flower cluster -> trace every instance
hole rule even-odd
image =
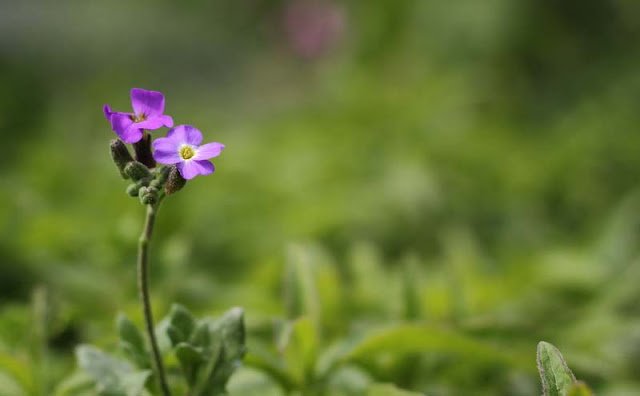
[[[165,100],[164,95],[159,92],[133,88],[131,91],[132,113],[112,111],[109,105],[104,106],[103,111],[106,118],[111,124],[112,130],[120,137],[111,143],[112,156],[124,179],[131,179],[134,183],[126,190],[131,196],[139,196],[143,203],[152,204],[156,202],[161,188],[168,195],[183,187],[186,181],[198,175],[207,175],[213,173],[215,168],[209,160],[219,155],[225,146],[217,142],[209,143],[201,145],[203,137],[199,130],[189,125],[180,125],[173,127],[174,123],[172,117],[164,114]],[[170,128],[166,136],[151,142],[151,137],[147,131],[158,129],[162,127]],[[124,143],[133,144],[135,155],[134,161]],[[168,166],[155,167],[156,162]]]

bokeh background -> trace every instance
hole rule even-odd
[[[487,362],[487,356],[451,345],[433,349],[385,350],[343,375],[361,382],[385,382],[433,395],[497,394],[537,395],[541,392],[535,368],[535,346],[542,339],[559,346],[576,374],[602,395],[640,395],[640,244],[640,71],[640,3],[632,0],[460,0],[453,2],[422,0],[331,1],[327,0],[153,1],[0,1],[0,129],[3,142],[0,166],[0,395],[21,395],[20,384],[28,380],[49,391],[75,371],[74,347],[87,341],[115,351],[114,317],[122,311],[141,324],[134,280],[136,245],[144,214],[139,202],[124,195],[125,185],[109,158],[108,143],[114,136],[101,111],[105,102],[121,112],[130,110],[129,89],[135,87],[161,91],[166,95],[166,111],[177,123],[196,125],[208,140],[227,144],[213,176],[197,178],[163,204],[152,247],[152,293],[158,318],[177,300],[201,315],[216,315],[236,304],[246,309],[249,344],[273,348],[277,323],[303,315],[313,318],[322,347],[386,326],[407,323],[444,328],[469,339],[514,354],[521,365]],[[308,274],[305,290],[313,289],[313,304],[299,304],[287,286],[293,270]],[[276,381],[248,366],[238,376],[261,386],[261,394],[283,394]],[[336,387],[330,394],[358,394],[358,386]],[[248,385],[235,384],[238,396],[252,394]]]

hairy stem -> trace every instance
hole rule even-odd
[[[156,214],[160,204],[160,200],[154,205],[147,205],[147,210],[144,228],[139,240],[137,265],[138,275],[138,286],[140,299],[142,303],[148,341],[152,352],[152,356],[153,368],[160,387],[164,396],[172,396],[168,386],[165,372],[154,329],[154,323],[151,306],[148,283],[149,246],[155,221]]]

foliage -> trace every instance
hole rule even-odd
[[[151,281],[156,312],[168,312],[176,300],[200,316],[220,317],[231,304],[245,307],[247,346],[245,362],[227,382],[231,395],[273,396],[316,389],[340,396],[364,395],[375,383],[430,395],[460,394],[539,395],[541,390],[533,357],[536,342],[548,339],[560,347],[574,373],[599,395],[640,394],[639,228],[640,116],[639,109],[638,2],[500,0],[445,2],[371,0],[366,2],[338,2],[344,14],[344,33],[337,45],[320,58],[300,59],[289,47],[280,17],[289,1],[158,1],[153,3],[44,1],[3,3],[0,18],[6,40],[0,41],[0,125],[5,147],[0,163],[0,339],[0,392],[8,395],[91,394],[94,385],[86,372],[76,371],[75,346],[88,343],[141,371],[148,369],[134,338],[112,330],[113,314],[122,310],[133,324],[143,323],[136,302],[133,261],[140,222],[139,205],[113,192],[123,188],[104,148],[111,135],[99,108],[117,96],[113,109],[130,108],[125,93],[132,85],[161,90],[168,96],[167,110],[228,145],[218,162],[213,185],[195,180],[162,209],[152,250]],[[183,369],[168,334],[159,331],[173,380]],[[31,295],[39,286],[48,291],[44,308]]]
[[[542,382],[544,396],[588,396],[592,394],[588,387],[584,383],[577,381],[574,375],[565,362],[563,357],[556,347],[546,342],[542,341],[538,345],[537,357],[538,367]]]
[[[246,349],[243,316],[242,309],[234,308],[217,320],[208,319],[196,320],[187,309],[179,305],[174,305],[165,319],[162,320],[157,331],[170,340],[171,351],[175,358],[182,373],[174,373],[174,383],[183,380],[174,389],[181,394],[186,393],[193,396],[216,395],[226,395],[226,386],[230,376],[240,365]],[[150,355],[141,332],[126,316],[120,315],[117,320],[121,349],[134,365],[114,358],[92,346],[80,346],[77,350],[78,364],[92,379],[96,384],[96,390],[100,395],[121,396],[142,396],[145,387],[153,392],[153,382],[148,380],[152,373],[150,369]]]

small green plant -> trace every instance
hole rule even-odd
[[[148,281],[149,269],[149,249],[157,213],[164,198],[181,190],[188,180],[198,175],[207,175],[214,171],[213,164],[207,160],[219,155],[224,147],[220,142],[201,145],[202,133],[190,125],[180,125],[173,128],[173,119],[164,113],[164,97],[161,93],[134,88],[130,91],[134,113],[113,112],[107,104],[104,108],[104,114],[119,138],[112,141],[110,147],[112,157],[122,177],[133,181],[126,191],[129,196],[137,197],[146,208],[146,218],[138,246],[138,287],[144,320],[144,333],[124,315],[118,316],[117,323],[121,349],[128,360],[121,360],[91,345],[77,347],[77,358],[79,365],[88,375],[99,394],[114,396],[139,396],[148,392],[171,396],[173,391],[192,396],[221,395],[226,394],[226,385],[234,370],[239,367],[246,351],[243,310],[235,307],[218,319],[195,319],[185,307],[175,304],[166,318],[156,327],[153,318]],[[166,137],[153,140],[147,130],[170,127]],[[164,360],[168,353],[177,364],[167,365]],[[169,341],[163,350],[158,342],[161,337]],[[130,153],[125,143],[133,144],[135,159]]]
[[[592,392],[585,383],[577,380],[573,373],[569,368],[559,350],[554,346],[547,342],[542,341],[538,343],[537,352],[537,364],[541,379],[544,396],[591,396]]]

